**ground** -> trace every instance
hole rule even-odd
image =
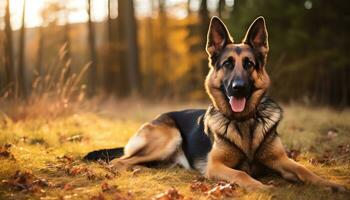
[[[240,199],[350,199],[350,192],[335,192],[323,187],[289,183],[283,180],[277,175],[273,175],[259,179],[265,183],[275,185],[271,190],[260,192],[248,192],[233,185],[227,185],[217,188],[218,183],[204,179],[201,175],[194,171],[187,171],[177,167],[169,169],[134,168],[124,171],[110,168],[107,164],[82,162],[81,158],[89,151],[103,148],[111,148],[125,145],[128,139],[138,128],[141,124],[152,119],[160,113],[167,111],[191,107],[205,107],[204,104],[193,103],[168,105],[164,103],[159,104],[121,102],[114,104],[109,104],[98,108],[86,109],[51,118],[39,117],[22,120],[12,120],[3,113],[0,119],[0,186],[0,199],[151,199],[163,193],[162,199],[181,199],[182,195],[186,199],[201,199],[216,198],[229,199],[233,197]],[[326,108],[313,108],[296,105],[284,105],[284,118],[279,127],[278,131],[291,157],[323,177],[345,185],[350,189],[350,110],[334,110]],[[214,191],[208,192],[212,187]]]

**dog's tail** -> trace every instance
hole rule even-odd
[[[122,147],[117,147],[119,148],[106,149],[98,150],[90,152],[85,156],[84,156],[83,160],[93,161],[102,160],[106,162],[108,162],[116,158],[118,158],[124,155],[124,148]]]

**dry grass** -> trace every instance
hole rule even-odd
[[[35,70],[33,80],[31,85],[30,92],[28,90],[29,95],[24,95],[18,85],[14,84],[14,88],[7,86],[4,91],[0,91],[0,112],[5,115],[5,113],[11,117],[14,121],[40,117],[54,117],[71,113],[75,108],[80,107],[85,97],[86,89],[85,85],[82,83],[86,72],[88,69],[91,63],[88,63],[79,70],[80,71],[75,72],[71,65],[71,60],[67,54],[67,42],[60,49],[58,53],[58,57],[54,64],[43,67]]]
[[[155,169],[143,168],[139,171],[123,171],[116,174],[105,166],[97,163],[85,163],[79,160],[85,153],[95,149],[116,147],[125,145],[128,139],[138,128],[142,123],[153,118],[158,114],[166,111],[192,107],[202,107],[206,106],[197,103],[182,105],[168,105],[164,103],[153,105],[131,101],[126,101],[115,104],[110,102],[91,112],[82,111],[71,115],[47,119],[42,117],[26,119],[14,122],[10,118],[2,117],[0,123],[0,144],[12,143],[10,150],[15,159],[0,157],[0,180],[7,180],[18,170],[23,171],[30,170],[36,177],[45,178],[50,186],[42,187],[43,191],[29,191],[17,190],[5,183],[0,183],[0,199],[89,199],[93,196],[101,193],[101,184],[106,182],[110,185],[117,185],[122,194],[126,194],[129,190],[136,199],[150,199],[157,194],[165,191],[172,187],[177,188],[182,195],[196,199],[207,199],[206,194],[190,191],[190,183],[201,176],[198,173],[177,168],[167,169]],[[350,130],[350,111],[336,111],[325,108],[307,108],[299,105],[285,106],[284,119],[279,129],[280,134],[287,147],[300,150],[301,154],[297,160],[322,176],[350,187],[350,153],[337,154],[338,146],[350,144],[349,134]],[[277,186],[269,192],[254,192],[248,193],[240,190],[240,199],[348,199],[350,193],[334,193],[321,187],[291,184],[276,176],[260,179],[265,182],[273,181]],[[327,149],[335,161],[310,163],[310,159],[322,156]],[[327,137],[327,132],[334,129],[337,134],[333,137]]]

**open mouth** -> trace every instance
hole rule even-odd
[[[238,94],[231,94],[227,91],[223,85],[221,87],[222,91],[225,95],[226,96],[229,103],[232,111],[238,113],[243,112],[246,106],[247,101],[250,97],[250,94],[244,94],[249,92],[247,92]]]
[[[246,102],[246,98],[244,97],[239,97],[229,96],[229,101],[231,108],[233,112],[242,112],[244,110]]]

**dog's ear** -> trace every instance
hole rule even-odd
[[[214,16],[211,20],[207,36],[207,41],[206,50],[208,54],[212,56],[213,54],[217,53],[221,50],[228,44],[233,43],[233,41],[225,25],[224,24],[218,17]]]
[[[250,45],[252,48],[258,51],[263,55],[266,56],[266,53],[267,55],[269,49],[268,40],[268,35],[264,18],[261,16],[254,20],[254,21],[250,26],[246,34],[244,40],[243,38],[243,43]]]

